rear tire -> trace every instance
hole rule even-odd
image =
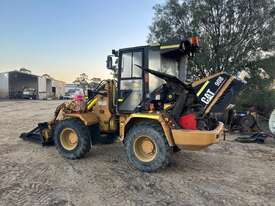
[[[150,124],[142,123],[132,127],[127,134],[125,138],[125,144],[128,158],[130,163],[136,168],[141,171],[146,172],[153,172],[159,169],[167,166],[170,162],[171,157],[172,153],[172,149],[169,145],[164,134],[162,129],[159,125],[155,124]]]
[[[68,119],[60,122],[59,122],[55,128],[54,135],[54,139],[58,152],[64,157],[68,159],[78,159],[83,157],[90,151],[91,147],[91,141],[90,134],[88,129],[80,120],[76,119]]]

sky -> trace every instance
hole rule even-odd
[[[106,69],[106,56],[110,54],[112,49],[116,49],[133,46],[145,45],[148,35],[154,12],[152,8],[157,3],[164,2],[161,0],[0,0],[0,72],[4,72],[12,70],[19,69],[23,67],[31,70],[33,74],[41,75],[46,73],[56,79],[71,82],[81,73],[86,73],[91,78],[95,77],[106,78],[110,78],[110,71]]]

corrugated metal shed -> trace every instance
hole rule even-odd
[[[8,73],[9,75],[9,97],[14,99],[21,98],[22,98],[22,93],[25,88],[30,88],[35,89],[36,97],[39,95],[37,94],[38,88],[38,76],[31,74],[18,71],[12,71]]]
[[[36,98],[39,99],[46,99],[53,96],[52,87],[52,79],[48,78],[44,76],[41,77],[39,76],[27,73],[18,71],[14,71],[0,73],[0,98],[22,98],[22,93],[25,88],[30,88],[35,89],[36,93]]]

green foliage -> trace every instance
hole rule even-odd
[[[253,90],[255,91],[250,90],[246,90],[242,91],[236,102],[238,103],[238,109],[242,110],[246,110],[252,107],[255,107],[258,113],[266,117],[268,117],[270,113],[275,107],[275,90],[269,90],[266,89],[262,90]]]
[[[271,111],[275,108],[275,89],[271,88],[275,86],[275,57],[269,57],[251,62],[248,65],[250,69],[249,75],[250,77],[248,80],[244,90],[240,94],[236,102],[241,110],[246,109],[253,106],[256,107],[257,111],[263,115],[267,117]]]
[[[83,90],[83,91],[87,91],[85,90],[88,89],[89,85],[88,81],[89,81],[88,75],[85,73],[81,73],[73,82],[74,84],[78,84]]]
[[[200,44],[201,48],[201,52],[195,56],[189,66],[189,75],[194,78],[198,78],[221,71],[225,71],[235,75],[242,70],[246,70],[250,75],[251,78],[247,80],[246,92],[243,92],[243,98],[239,98],[239,103],[245,106],[257,106],[257,108],[265,112],[274,106],[274,92],[270,90],[271,84],[275,78],[275,64],[274,57],[265,54],[272,51],[274,56],[275,42],[275,0],[168,0],[163,4],[158,4],[154,7],[155,13],[152,25],[150,27],[150,33],[148,39],[148,43],[160,43],[174,40],[178,40],[195,35],[199,35],[201,40]],[[263,69],[269,78],[263,78],[262,71]]]
[[[275,4],[274,0],[168,0],[163,4],[158,4],[154,7],[155,13],[148,40],[150,42],[159,43],[174,40],[181,40],[192,35],[199,35],[201,38],[201,52],[194,60],[192,70],[194,72],[205,72],[209,74],[224,70],[232,74],[236,74],[239,70],[244,68],[249,61],[253,60],[261,55],[263,51],[269,51],[275,48]]]

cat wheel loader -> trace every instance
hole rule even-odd
[[[168,165],[174,152],[180,149],[200,150],[216,143],[223,132],[223,124],[210,117],[211,111],[222,110],[229,104],[232,97],[236,92],[234,88],[241,82],[237,79],[223,72],[189,83],[184,82],[187,60],[193,56],[199,48],[195,37],[175,44],[151,45],[115,50],[107,57],[107,68],[115,71],[115,79],[102,81],[94,91],[90,92],[89,97],[85,104],[85,108],[77,112],[65,103],[56,108],[54,119],[48,122],[40,123],[37,128],[28,133],[21,134],[22,139],[39,139],[43,144],[54,143],[58,151],[63,157],[70,159],[76,159],[84,157],[90,150],[93,145],[99,143],[113,143],[117,136],[124,145],[129,162],[140,171],[149,172],[155,171]],[[117,59],[117,67],[113,62],[113,58]]]

